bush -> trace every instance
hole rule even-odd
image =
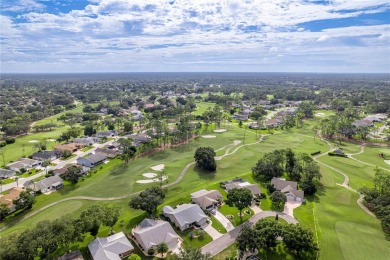
[[[20,174],[21,172],[22,174],[26,172],[27,171],[26,168],[21,168],[20,170]]]
[[[311,153],[312,156],[317,155],[321,153],[321,151],[319,151]]]
[[[267,186],[268,191],[271,193],[274,193],[272,192],[276,191],[275,187],[270,183],[268,183]]]
[[[345,154],[338,154],[333,152],[329,152],[328,155],[331,156],[345,157],[349,157]]]
[[[11,144],[15,143],[15,138],[9,138],[5,140],[6,144]]]
[[[7,143],[3,141],[1,142],[0,143],[0,147],[3,147],[7,145]]]
[[[155,253],[155,251],[153,247],[152,247],[150,248],[149,248],[147,252],[149,256],[150,255],[154,255]]]

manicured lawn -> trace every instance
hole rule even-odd
[[[289,223],[285,220],[281,218],[278,218],[278,222],[282,223],[283,224],[287,224]],[[275,220],[275,217],[267,217],[264,219]]]
[[[225,234],[227,232],[225,228],[215,217],[211,215],[210,218],[212,222],[212,227],[213,227],[218,231],[223,234]]]
[[[233,216],[233,219],[229,219],[235,227],[240,225],[244,222],[251,218],[253,216],[253,212],[250,208],[246,208],[242,210],[243,215],[242,218],[242,222],[239,216],[239,210],[235,207],[230,207],[226,204],[224,205],[217,210],[222,213],[224,216],[231,215]],[[245,211],[246,211],[249,210],[251,214],[246,214]]]
[[[2,185],[8,184],[16,181],[13,179],[7,178],[9,179],[2,179],[1,182]]]
[[[216,103],[208,102],[198,102],[196,103],[197,109],[191,114],[196,115],[201,115],[210,107],[212,109],[214,108],[215,104]]]
[[[335,184],[343,182],[343,176],[321,165],[323,177],[321,181],[322,186],[316,196],[308,197],[305,204],[294,210],[294,215],[302,225],[311,227],[318,236],[320,248],[319,259],[345,259],[344,254],[359,247],[360,259],[382,259],[390,246],[390,242],[385,240],[379,221],[366,214],[356,203],[357,195]],[[108,197],[119,196],[141,190],[157,184],[139,184],[135,182],[144,178],[142,174],[151,171],[150,167],[162,163],[166,164],[165,171],[168,176],[168,183],[173,182],[180,174],[185,166],[192,161],[195,149],[200,146],[211,146],[217,149],[232,143],[235,139],[243,141],[243,129],[232,127],[226,132],[213,139],[198,138],[187,145],[162,151],[144,158],[140,158],[127,164],[118,159],[114,159],[98,168],[98,172],[73,185],[67,183],[64,188],[49,195],[39,195],[33,210],[64,198],[78,196]],[[204,172],[193,166],[188,171],[179,184],[166,189],[166,197],[159,210],[165,205],[176,205],[181,202],[187,203],[192,192],[202,189],[214,189],[219,187],[219,182],[231,179],[235,177],[242,177],[252,183],[251,169],[262,155],[275,149],[282,149],[289,147],[298,152],[328,151],[328,146],[318,139],[313,138],[313,128],[317,122],[313,120],[305,123],[303,128],[283,131],[267,137],[264,142],[239,149],[236,153],[217,161],[217,171],[213,173]],[[119,200],[109,201],[97,201],[75,200],[63,202],[50,208],[19,224],[1,232],[1,236],[24,230],[33,226],[39,221],[47,219],[53,219],[69,214],[70,217],[78,217],[81,211],[91,205],[118,206],[123,210],[117,225],[113,228],[117,231],[122,230],[127,233],[147,215],[141,211],[130,209],[128,205],[129,198]],[[360,164],[347,158],[339,158],[325,156],[319,159],[350,175],[352,188],[358,188],[362,184],[368,184],[373,176],[373,167]],[[234,225],[241,224],[237,209],[223,205],[221,212],[234,215]],[[278,247],[277,252],[266,256],[270,259],[292,258],[283,249]],[[246,131],[245,143],[252,143],[257,139],[254,132]],[[360,242],[367,233],[377,238],[374,243]],[[352,242],[341,244],[339,237],[345,235],[351,238]],[[336,222],[356,223],[360,225],[352,227],[347,224],[345,229]],[[199,246],[205,241],[195,241],[195,246]],[[266,203],[262,200],[261,208],[267,207]],[[370,160],[370,152],[365,157]],[[186,244],[194,242],[185,240]],[[221,191],[225,197],[227,192]],[[266,187],[261,187],[264,193]],[[253,215],[243,215],[249,218]],[[316,220],[314,225],[314,215]],[[105,234],[102,229],[101,234]],[[225,150],[220,152],[224,154]]]
[[[190,233],[193,232],[196,234],[196,231],[190,229],[183,231],[181,231],[177,229],[175,229],[175,230],[179,236],[180,235],[183,240],[183,243],[184,247],[200,248],[207,244],[211,242],[212,240],[211,236],[207,234],[207,233],[203,231],[203,238],[198,237],[190,238]]]
[[[88,146],[82,149],[80,150],[84,152],[85,152],[90,150],[94,148],[93,146]]]
[[[359,160],[376,165],[377,165],[381,167],[386,168],[390,170],[390,165],[386,163],[385,163],[383,158],[379,157],[379,154],[383,153],[390,161],[390,149],[385,147],[374,147],[366,146],[364,149],[364,153],[358,155],[354,155],[353,157]]]

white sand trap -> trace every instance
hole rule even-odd
[[[163,164],[159,164],[150,168],[155,171],[160,171],[164,169],[165,165]]]
[[[216,136],[214,135],[202,135],[202,137],[208,139],[212,138],[216,138]]]
[[[36,140],[31,140],[27,142],[31,143],[38,143],[40,141]]]
[[[153,178],[155,179],[143,180],[136,181],[136,183],[144,184],[148,183],[159,182],[162,180],[160,178]],[[164,181],[168,179],[168,176],[162,176],[162,179]]]
[[[384,162],[390,165],[390,160],[384,160]]]
[[[55,139],[47,139],[47,141],[51,142],[55,142]]]
[[[213,130],[213,132],[218,133],[222,133],[227,131],[227,129],[216,129],[218,130]]]
[[[154,178],[158,175],[155,173],[145,173],[141,175],[147,178]]]
[[[242,142],[240,140],[237,140],[233,141],[234,145],[240,144]]]
[[[326,116],[325,115],[324,113],[316,113],[315,116],[322,117]]]

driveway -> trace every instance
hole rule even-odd
[[[222,236],[223,235],[219,232],[213,227],[212,228],[211,222],[210,220],[210,223],[206,223],[206,224],[202,226],[202,229],[211,236],[213,240],[214,240]]]
[[[209,253],[213,256],[217,255],[220,252],[234,243],[240,232],[243,225],[241,225],[231,230],[225,234],[201,248],[203,254]],[[246,222],[251,225],[255,224],[259,220],[268,217],[276,216],[277,213],[280,219],[281,218],[285,220],[289,223],[296,224],[299,222],[294,218],[281,212],[271,211],[264,211],[254,215],[251,219]]]
[[[302,204],[302,202],[294,201],[287,201],[285,204],[283,213],[284,213],[292,217],[293,217],[293,210],[298,207]]]
[[[229,219],[226,218],[223,214],[218,211],[216,211],[216,214],[214,216],[225,228],[228,232],[234,229],[234,227],[232,223],[231,223]]]

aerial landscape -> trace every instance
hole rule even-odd
[[[0,260],[56,259],[61,260],[109,260],[174,259],[178,260],[341,259],[390,259],[390,3],[381,0],[347,1],[276,0],[272,1],[99,0],[77,1],[5,0],[0,2]]]

